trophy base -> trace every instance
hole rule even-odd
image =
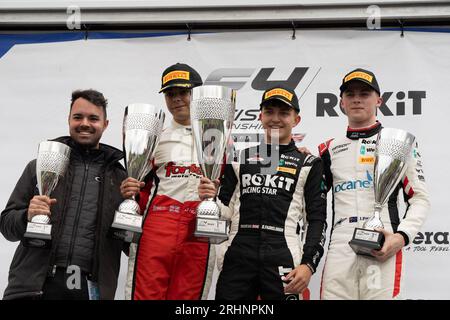
[[[33,222],[28,222],[25,234],[24,235],[23,244],[25,247],[42,248],[49,248],[51,245],[51,232],[52,224],[37,223]]]
[[[115,214],[114,219],[112,225],[113,228],[121,229],[130,231],[132,232],[141,233],[142,231],[143,216],[141,215],[125,213],[119,211],[115,211]]]
[[[112,227],[111,227],[109,231],[109,236],[115,239],[123,241],[129,243],[138,243],[141,237],[141,233],[129,231],[130,230],[125,230]]]
[[[194,235],[199,238],[212,244],[220,244],[228,239],[229,227],[229,222],[225,220],[221,220],[213,218],[198,218],[197,216],[195,232]]]
[[[372,257],[371,250],[380,250],[384,243],[385,238],[383,234],[378,231],[359,228],[355,228],[352,240],[349,243],[350,246],[356,254],[361,255]]]

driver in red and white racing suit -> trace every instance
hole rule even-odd
[[[199,182],[202,174],[198,162],[190,124],[190,104],[191,88],[202,85],[201,77],[194,69],[185,64],[178,63],[167,68],[162,75],[162,87],[160,92],[164,93],[167,106],[173,117],[172,125],[163,132],[153,160],[154,167],[145,180],[145,185],[132,178],[125,179],[121,187],[122,195],[127,198],[139,192],[139,203],[145,215],[142,235],[137,246],[132,244],[130,249],[129,266],[125,298],[136,300],[189,300],[206,299],[211,281],[215,258],[214,247],[194,237],[196,210],[200,200],[197,191]]]

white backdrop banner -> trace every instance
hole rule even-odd
[[[431,195],[432,211],[422,230],[405,252],[404,284],[401,297],[408,299],[450,299],[448,287],[450,283],[449,237],[450,221],[445,204],[450,174],[443,166],[450,158],[445,132],[450,113],[450,59],[450,33],[429,30],[407,31],[402,38],[399,31],[315,30],[301,30],[293,41],[289,31],[239,32],[196,34],[188,42],[186,35],[152,34],[141,35],[101,33],[91,34],[86,41],[82,33],[35,35],[0,35],[0,117],[2,121],[0,136],[2,155],[0,162],[0,204],[3,209],[26,163],[36,156],[37,146],[40,141],[68,134],[67,120],[71,92],[76,89],[94,88],[104,93],[109,102],[110,125],[102,141],[121,148],[121,124],[125,106],[136,101],[164,105],[164,98],[158,93],[161,73],[167,66],[177,62],[188,63],[198,70],[206,83],[228,85],[238,90],[235,130],[237,144],[243,143],[260,129],[258,118],[260,101],[263,90],[274,81],[284,81],[295,87],[299,97],[302,121],[295,131],[299,145],[304,145],[317,154],[317,145],[333,137],[345,135],[346,119],[339,107],[339,87],[342,77],[350,70],[359,67],[371,70],[377,75],[385,104],[379,109],[379,119],[384,126],[402,128],[415,134],[420,144],[428,187]],[[17,243],[12,243],[0,238],[0,292],[6,288],[9,266]],[[319,271],[314,275],[310,286],[312,299],[318,299],[323,258]],[[122,299],[126,260],[123,256],[117,298]],[[327,213],[331,222],[331,204]],[[214,287],[209,298],[214,297]]]

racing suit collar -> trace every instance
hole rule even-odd
[[[368,127],[356,129],[357,128],[352,128],[348,127],[347,130],[347,135],[346,133],[347,138],[354,140],[358,140],[357,139],[370,137],[376,134],[381,130],[382,126],[380,122],[376,120],[376,123]]]

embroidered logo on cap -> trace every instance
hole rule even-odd
[[[373,78],[374,77],[364,72],[358,71],[357,71],[350,74],[344,78],[344,82],[347,82],[355,78],[358,78],[366,80],[371,83],[372,83]]]
[[[185,80],[189,80],[190,78],[190,73],[187,71],[176,70],[169,73],[163,77],[163,85],[172,80],[181,79]]]
[[[286,90],[281,88],[276,88],[269,91],[264,95],[264,99],[267,99],[275,95],[283,96],[285,98],[289,101],[292,101],[293,95]]]

